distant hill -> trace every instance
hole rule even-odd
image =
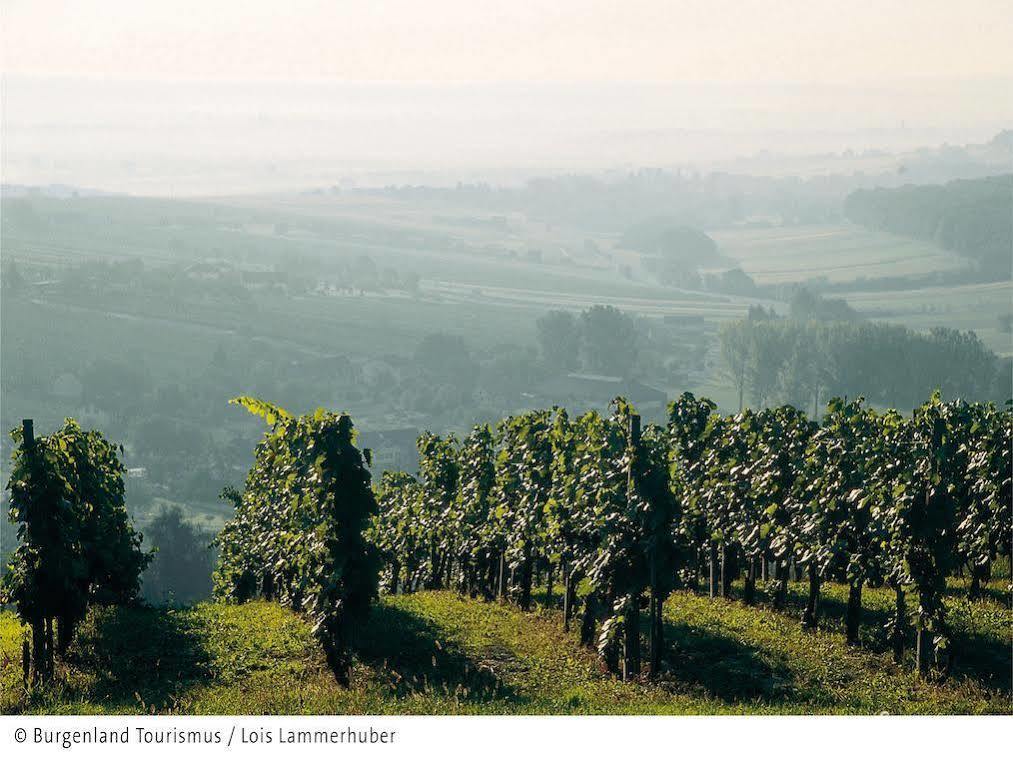
[[[654,217],[640,222],[626,230],[618,243],[619,246],[647,255],[660,257],[666,260],[676,261],[687,267],[702,268],[712,268],[716,266],[727,265],[731,262],[720,254],[717,244],[704,232],[692,227],[680,225],[664,217]]]
[[[7,197],[11,198],[36,196],[58,198],[62,199],[74,197],[101,196],[109,194],[99,190],[62,184],[55,184],[32,186],[16,184],[1,184],[0,189],[0,197]]]
[[[617,243],[619,247],[640,253],[643,266],[657,277],[662,284],[691,289],[698,289],[702,286],[699,274],[701,270],[710,272],[736,265],[733,261],[722,254],[714,240],[704,232],[693,227],[682,225],[666,217],[650,217],[628,228]]]

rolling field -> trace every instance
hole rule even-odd
[[[227,258],[260,265],[283,264],[292,256],[319,258],[325,269],[329,259],[371,256],[381,265],[421,275],[423,300],[409,300],[397,291],[353,297],[275,301],[267,307],[271,329],[257,328],[258,335],[290,338],[305,332],[307,316],[335,325],[320,335],[339,340],[342,353],[373,351],[380,341],[395,353],[403,329],[413,338],[435,329],[460,328],[474,334],[476,344],[498,343],[506,338],[533,341],[533,319],[550,308],[581,309],[598,302],[650,316],[691,315],[715,321],[741,316],[756,299],[687,291],[659,285],[639,268],[637,255],[614,248],[620,234],[589,233],[530,221],[516,214],[504,214],[504,230],[445,222],[480,220],[490,212],[453,209],[352,195],[302,196],[183,201],[126,198],[32,199],[32,214],[5,217],[4,257],[26,263],[52,264],[101,259],[140,258],[153,265],[188,264],[201,259]],[[837,284],[861,278],[916,276],[962,268],[968,262],[931,244],[846,225],[762,227],[710,231],[720,248],[760,285],[821,278]],[[1009,309],[1009,284],[841,294],[869,316],[907,324],[922,330],[938,323],[978,331],[992,349],[1008,354],[1010,341],[999,333],[996,317]],[[250,320],[237,317],[238,308],[187,305],[172,313],[175,319],[230,331]],[[631,268],[630,277],[618,273],[621,263]],[[419,317],[402,323],[404,313]]]
[[[826,277],[829,282],[844,282],[860,278],[917,276],[937,271],[947,271],[967,266],[966,260],[929,243],[908,239],[849,225],[798,226],[709,231],[724,254],[738,261],[742,268],[760,285]]]
[[[604,674],[595,655],[562,630],[559,610],[541,605],[528,614],[509,606],[466,599],[445,591],[382,598],[358,636],[359,653],[350,690],[337,687],[305,622],[278,604],[255,602],[240,606],[202,603],[187,609],[118,608],[93,610],[70,651],[71,665],[59,665],[54,689],[24,696],[18,657],[23,629],[11,612],[0,613],[0,710],[6,713],[394,714],[626,714],[1011,713],[1009,644],[1013,623],[1007,592],[998,584],[982,602],[970,603],[955,589],[948,601],[958,654],[951,677],[942,682],[918,681],[908,664],[902,668],[892,664],[882,623],[891,606],[892,591],[868,588],[861,648],[845,646],[842,624],[847,588],[828,584],[824,589],[822,629],[808,633],[798,626],[805,590],[795,583],[786,613],[678,591],[665,605],[666,669],[660,680],[623,683]]]

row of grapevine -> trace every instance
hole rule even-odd
[[[83,431],[75,421],[68,419],[57,432],[36,438],[30,419],[11,433],[15,446],[7,489],[10,495],[10,520],[16,525],[19,542],[4,573],[2,602],[16,604],[19,616],[31,627],[31,648],[25,640],[23,659],[26,680],[30,674],[35,684],[52,678],[55,654],[65,652],[90,604],[122,604],[138,597],[140,575],[152,556],[141,552],[141,535],[133,530],[124,503],[124,469],[115,447],[96,431]]]
[[[612,669],[630,675],[640,672],[640,602],[646,594],[652,610],[652,670],[660,664],[661,605],[674,585],[674,549],[672,536],[678,509],[667,480],[667,443],[663,430],[650,426],[641,434],[639,418],[625,402],[619,401],[608,419],[592,412],[573,422],[564,410],[537,411],[506,418],[494,429],[478,425],[464,440],[425,433],[419,439],[419,478],[399,472],[385,472],[378,493],[380,514],[370,533],[384,558],[383,581],[389,591],[408,591],[425,587],[454,587],[473,596],[513,598],[522,609],[531,608],[534,571],[546,574],[550,599],[557,577],[561,582],[567,627],[573,617],[578,583],[588,580],[593,595],[586,601],[582,634],[588,644],[596,642]]]
[[[378,560],[375,549],[363,536],[377,510],[367,466],[368,458],[354,446],[354,429],[349,416],[320,411],[297,418],[268,403],[243,396],[233,401],[265,419],[272,428],[259,444],[242,493],[229,488],[222,494],[236,505],[236,513],[218,536],[219,564],[214,576],[216,597],[241,602],[258,596],[279,601],[308,616],[338,681],[347,686],[354,629],[365,621],[377,590]]]
[[[420,475],[386,472],[378,486],[379,514],[369,533],[382,555],[381,583],[391,592],[450,587],[474,596],[508,598],[529,610],[535,574],[545,580],[551,601],[557,577],[561,581],[563,617],[567,630],[577,613],[578,585],[582,593],[581,639],[596,646],[609,669],[628,678],[641,670],[641,611],[648,610],[652,674],[661,665],[661,605],[673,588],[708,578],[710,595],[731,597],[732,581],[744,575],[743,601],[754,603],[760,574],[772,574],[774,606],[784,606],[791,571],[808,572],[810,590],[802,621],[811,626],[818,624],[820,584],[829,578],[850,585],[845,629],[849,643],[857,643],[864,585],[888,584],[896,590],[896,610],[891,622],[898,661],[911,627],[915,629],[918,669],[946,668],[949,637],[943,600],[946,575],[961,565],[972,571],[971,598],[976,597],[995,557],[1009,554],[1013,423],[1010,409],[934,398],[905,418],[893,410],[878,413],[858,401],[833,400],[819,425],[791,406],[721,417],[712,402],[686,394],[670,404],[668,425],[644,427],[628,402],[616,400],[608,417],[591,411],[575,420],[560,408],[509,416],[494,427],[478,425],[462,440],[425,433],[419,440]],[[913,593],[918,609],[910,611],[907,602]]]

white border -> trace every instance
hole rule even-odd
[[[307,716],[303,717],[107,716],[77,717],[45,716],[11,716],[0,718],[0,753],[10,765],[72,763],[75,767],[119,765],[158,767],[196,758],[202,765],[210,760],[276,767],[286,759],[318,759],[334,764],[410,766],[418,764],[529,767],[545,765],[585,767],[640,767],[629,762],[650,757],[658,767],[673,765],[810,765],[814,767],[874,767],[886,763],[923,765],[989,763],[1008,751],[1013,733],[1013,717],[767,716],[657,717],[643,716],[586,717],[520,716]],[[280,730],[343,730],[349,729],[394,731],[393,744],[278,744]],[[70,747],[33,743],[36,727],[46,731],[130,730],[130,742],[124,745],[77,744]],[[171,743],[152,745],[138,742],[137,728],[167,733],[184,730],[202,730],[219,733],[220,742],[210,745]],[[271,733],[271,743],[245,743],[241,733]],[[17,743],[18,727],[28,735],[28,743]]]

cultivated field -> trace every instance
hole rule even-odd
[[[926,330],[940,325],[966,331],[974,331],[984,344],[1000,355],[1013,355],[1013,338],[999,327],[999,316],[1013,312],[1013,281],[982,284],[950,286],[942,283],[938,286],[904,291],[860,292],[840,294],[855,308],[871,318],[902,324],[918,330]]]
[[[711,231],[711,235],[725,254],[739,262],[742,268],[759,284],[781,283],[809,279],[825,278],[829,282],[845,282],[863,277],[868,278],[916,276],[938,271],[948,271],[967,266],[967,261],[934,245],[848,225],[804,226],[770,227]]]

